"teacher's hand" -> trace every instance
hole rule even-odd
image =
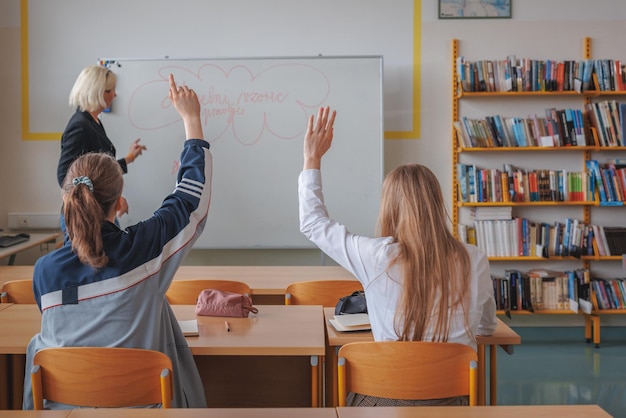
[[[123,196],[120,196],[119,201],[119,205],[118,210],[116,214],[118,218],[124,215],[124,214],[128,214],[128,210],[129,210],[127,201],[126,200]]]
[[[319,109],[316,122],[312,114],[309,118],[304,140],[304,169],[320,169],[322,156],[328,151],[332,143],[333,135],[333,126],[336,114],[335,110],[331,111],[329,107],[324,107]]]
[[[130,148],[128,154],[125,159],[127,164],[133,162],[138,156],[142,155],[142,151],[147,150],[147,147],[139,143],[141,139],[137,138],[133,143]]]

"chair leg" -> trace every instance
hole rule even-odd
[[[470,361],[470,375],[469,384],[470,388],[469,399],[469,406],[477,406],[477,385],[478,365],[476,361]]]
[[[41,370],[39,365],[35,365],[31,371],[32,391],[33,398],[34,404],[34,410],[43,410],[43,402],[42,383]]]
[[[337,393],[337,398],[338,396],[337,402],[338,406],[346,406],[346,381],[345,358],[338,358],[337,378],[338,382]]]
[[[315,355],[311,357],[311,407],[319,407],[319,386],[320,382],[319,375],[320,377],[319,357]]]

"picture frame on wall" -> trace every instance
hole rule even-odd
[[[512,0],[438,0],[438,19],[504,19],[512,17],[511,8]]]

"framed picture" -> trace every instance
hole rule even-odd
[[[438,0],[438,15],[439,19],[474,19],[497,18],[511,18],[511,4],[512,0]]]

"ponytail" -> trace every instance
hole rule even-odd
[[[102,153],[89,153],[78,158],[69,168],[64,183],[63,210],[68,234],[72,244],[72,248],[83,264],[89,265],[97,269],[106,266],[108,259],[103,246],[101,229],[108,215],[118,201],[123,187],[122,171],[118,163],[110,155]]]

